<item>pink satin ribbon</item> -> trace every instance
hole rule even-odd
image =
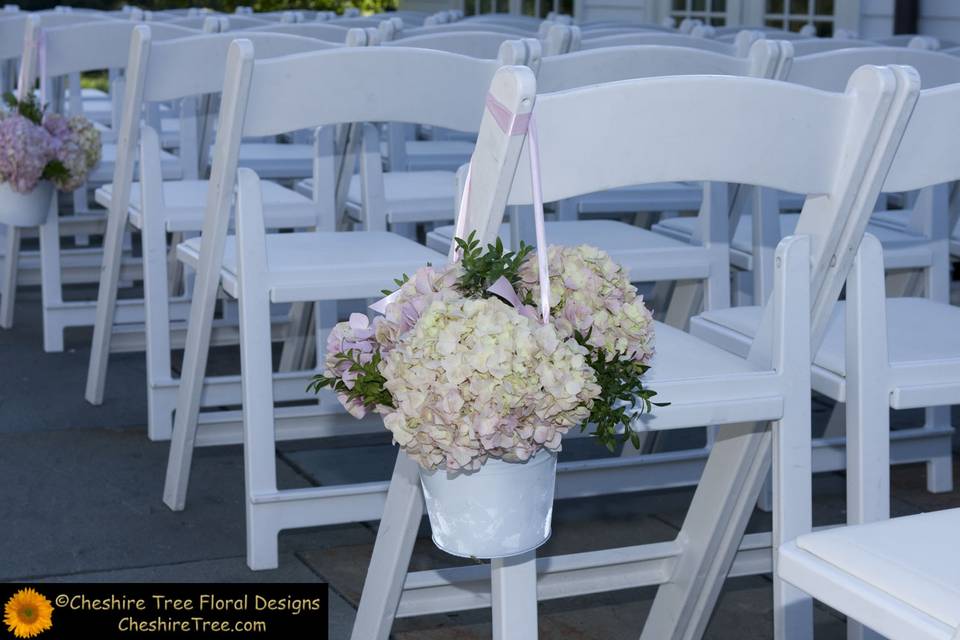
[[[531,178],[540,286],[540,310],[543,323],[548,322],[550,305],[549,298],[549,278],[547,248],[541,182],[539,150],[536,125],[532,112],[525,114],[515,114],[492,95],[488,93],[485,101],[487,109],[502,132],[509,136],[526,134],[528,143],[528,155]],[[463,238],[466,228],[466,215],[472,175],[472,159],[468,167],[454,231],[454,238]],[[452,256],[455,261],[460,257],[460,250],[454,246]]]
[[[536,125],[532,112],[525,114],[515,114],[488,92],[485,103],[486,108],[503,133],[510,136],[527,134],[529,163],[531,178],[540,287],[540,312],[543,324],[548,323],[550,310],[549,293],[548,247],[545,236],[545,223]],[[472,174],[472,158],[464,182],[464,189],[459,206],[453,238],[463,238],[466,227],[466,217]],[[505,299],[517,308],[524,306],[512,286],[505,278],[501,278],[487,290]],[[399,290],[370,305],[371,309],[384,315],[387,306],[399,295]],[[454,241],[451,258],[456,261],[460,258],[460,252]]]

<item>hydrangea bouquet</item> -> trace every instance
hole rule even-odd
[[[597,440],[612,450],[623,439],[639,445],[639,436],[630,428],[633,414],[651,409],[655,392],[643,386],[642,378],[653,352],[653,319],[624,272],[606,253],[590,246],[548,247],[550,317],[545,323],[532,303],[541,297],[537,255],[523,244],[518,252],[505,252],[500,241],[483,249],[472,234],[467,240],[457,239],[462,258],[443,267],[427,266],[397,282],[400,288],[388,297],[383,314],[372,321],[360,313],[335,326],[328,339],[324,373],[313,380],[311,389],[332,388],[346,409],[358,419],[370,412],[380,413],[395,442],[425,469],[476,470],[489,458],[525,462],[542,449],[559,451],[562,436],[574,427],[592,425]]]
[[[32,96],[24,100],[18,100],[10,93],[3,96],[7,109],[0,113],[0,183],[7,183],[13,191],[23,194],[31,193],[42,180],[50,180],[59,190],[72,191],[81,186],[89,173],[99,163],[101,156],[101,135],[91,122],[82,116],[67,118],[59,114],[45,113]]]

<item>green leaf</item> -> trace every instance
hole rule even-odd
[[[594,371],[597,382],[601,389],[600,396],[594,400],[588,420],[580,429],[585,430],[589,424],[593,425],[593,434],[599,443],[614,451],[617,444],[629,442],[637,449],[641,444],[639,434],[633,428],[633,417],[651,411],[653,406],[666,406],[670,403],[654,403],[650,400],[657,392],[643,386],[642,376],[650,367],[632,360],[623,353],[618,353],[608,356],[605,350],[588,343],[590,332],[585,335],[575,331],[574,339],[588,350],[587,362]],[[623,434],[616,434],[622,428]]]
[[[48,162],[44,168],[41,176],[43,179],[55,181],[60,180],[66,181],[70,178],[70,174],[68,170],[60,160],[55,159]]]

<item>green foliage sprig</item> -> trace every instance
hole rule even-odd
[[[589,418],[581,427],[582,432],[590,424],[594,425],[594,435],[599,443],[612,452],[619,443],[631,442],[638,450],[640,446],[639,433],[632,428],[632,418],[639,413],[650,412],[654,406],[662,407],[670,404],[653,402],[652,398],[658,394],[643,385],[642,377],[649,366],[628,358],[626,354],[616,353],[609,359],[604,349],[588,344],[590,332],[585,335],[577,331],[574,336],[578,343],[588,349],[587,362],[594,371],[602,393],[595,399]],[[622,425],[623,433],[618,435],[617,430]]]
[[[351,401],[356,400],[367,406],[386,406],[394,409],[393,397],[385,387],[386,380],[379,370],[379,365],[382,359],[380,352],[374,352],[369,363],[361,363],[359,359],[344,353],[338,353],[335,357],[338,363],[346,362],[350,363],[349,371],[356,374],[352,388],[348,388],[344,381],[338,378],[321,375],[315,376],[308,386],[307,390],[318,394],[322,388],[331,387],[336,393],[344,393]]]
[[[29,95],[23,100],[18,100],[16,96],[11,92],[7,92],[3,94],[3,100],[10,110],[26,118],[38,126],[42,126],[43,118],[43,109],[34,95]]]
[[[521,242],[518,252],[506,252],[501,239],[497,238],[496,242],[483,248],[476,236],[476,232],[471,232],[467,239],[454,238],[462,254],[461,263],[463,273],[458,282],[458,288],[465,297],[482,298],[489,296],[487,289],[501,277],[505,277],[516,288],[519,278],[518,272],[525,258],[533,251],[533,247]]]

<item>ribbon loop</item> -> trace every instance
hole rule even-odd
[[[550,303],[549,297],[550,289],[548,263],[548,247],[545,235],[545,223],[540,168],[540,160],[536,125],[532,112],[525,114],[516,114],[488,93],[485,102],[486,107],[502,132],[509,136],[526,134],[535,224],[540,292],[539,305],[543,324],[549,321]],[[456,238],[463,238],[466,227],[466,215],[471,183],[473,158],[467,167],[463,193],[459,204],[454,233],[454,244]],[[521,304],[510,283],[501,278],[504,282],[497,281],[488,290],[506,299],[519,308]],[[370,307],[381,314],[397,293],[393,293]],[[460,250],[454,245],[451,258],[455,261],[460,259]]]

